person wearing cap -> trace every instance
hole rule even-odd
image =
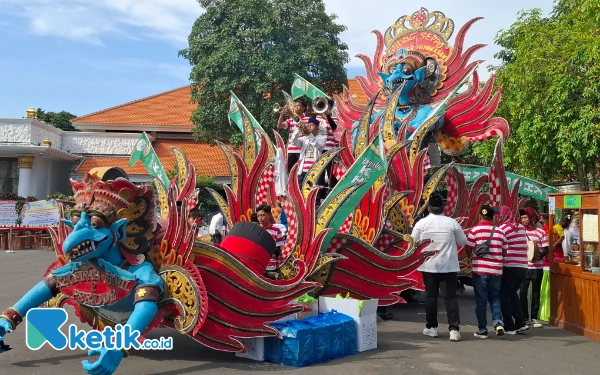
[[[413,228],[412,235],[415,241],[426,239],[432,240],[425,251],[431,251],[436,254],[427,259],[417,270],[422,272],[426,298],[425,306],[426,312],[426,328],[422,331],[425,336],[438,337],[438,298],[440,287],[444,299],[450,334],[450,341],[460,341],[460,321],[459,306],[457,296],[457,275],[460,269],[458,258],[458,246],[466,245],[466,237],[461,227],[455,219],[443,215],[444,207],[443,197],[439,193],[433,192],[428,201],[428,216],[418,221]]]
[[[326,137],[318,134],[320,123],[316,116],[312,116],[308,121],[307,126],[301,126],[296,129],[290,138],[290,142],[294,145],[300,148],[300,165],[298,169],[299,180],[299,184],[302,184],[303,180],[313,164],[317,162],[321,155],[326,144]]]
[[[543,258],[549,253],[549,243],[547,233],[542,229],[537,227],[540,217],[536,210],[530,206],[526,208],[519,210],[521,223],[526,229],[526,234],[528,241],[532,241],[537,245],[538,253],[533,260],[528,262],[528,267],[525,279],[521,285],[520,290],[520,298],[524,315],[526,319],[527,325],[536,328],[541,328],[542,324],[538,320],[538,316],[540,305],[540,295],[543,278]],[[528,298],[528,291],[531,284],[531,302]],[[529,313],[531,306],[531,314]]]
[[[472,263],[473,285],[476,303],[476,315],[478,322],[478,332],[474,333],[475,337],[484,339],[488,337],[487,318],[487,304],[489,300],[493,324],[497,335],[501,336],[505,334],[501,305],[500,295],[503,266],[503,259],[508,247],[503,229],[492,223],[495,211],[490,205],[483,205],[480,210],[480,222],[469,231],[465,248],[467,255],[472,257]],[[480,245],[488,243],[487,252],[478,253],[477,249]]]
[[[278,119],[277,129],[289,129],[289,134],[287,150],[287,172],[289,173],[292,167],[297,163],[300,158],[301,151],[301,147],[292,143],[291,138],[297,127],[293,120],[293,114],[286,104],[283,108]],[[305,115],[306,110],[308,106],[306,100],[299,98],[294,101],[294,111],[300,118],[300,124],[305,125],[309,119],[309,117]],[[285,115],[290,117],[288,119],[284,120]]]

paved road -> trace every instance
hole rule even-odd
[[[255,374],[287,374],[291,373],[329,375],[414,374],[524,374],[531,375],[568,374],[597,374],[600,367],[600,343],[558,328],[546,325],[540,329],[532,329],[525,335],[494,337],[484,340],[473,338],[477,323],[474,314],[474,297],[471,289],[467,287],[467,292],[460,295],[463,341],[457,343],[449,342],[445,324],[440,327],[441,337],[434,339],[423,336],[424,308],[418,304],[400,305],[392,308],[395,319],[378,325],[378,349],[302,369],[290,368],[264,362],[257,362],[236,357],[232,354],[211,350],[186,337],[165,329],[154,331],[150,338],[174,335],[174,351],[137,352],[123,361],[117,374],[141,374],[164,375],[197,374],[238,374],[243,372]],[[7,336],[7,342],[15,349],[0,355],[0,374],[18,375],[23,374],[84,374],[80,364],[88,356],[82,351],[56,351],[46,346],[38,351],[30,351],[25,344],[25,328],[22,324],[18,330]],[[0,311],[12,304],[39,280],[39,276],[54,259],[53,252],[28,250],[12,254],[0,253]],[[69,323],[74,323],[83,328],[69,307]],[[443,306],[440,315],[441,323],[445,320]]]

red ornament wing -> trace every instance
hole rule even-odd
[[[297,272],[294,278],[287,280],[270,280],[251,271],[234,255],[220,247],[198,241],[194,250],[194,263],[199,270],[207,289],[209,301],[207,318],[204,324],[193,338],[207,346],[219,350],[237,352],[245,352],[245,347],[237,338],[280,336],[279,332],[268,324],[292,313],[302,311],[303,306],[291,304],[293,300],[309,292],[315,287],[314,283],[303,281],[306,275],[306,265],[301,261],[294,261]]]
[[[420,241],[415,244],[410,236],[404,236],[392,231],[384,231],[393,238],[387,246],[387,253],[381,251],[363,240],[350,235],[342,234],[336,234],[337,240],[341,242],[341,246],[336,252],[346,258],[333,263],[329,272],[327,281],[324,287],[318,294],[323,295],[330,295],[340,293],[345,296],[348,292],[353,298],[362,299],[369,299],[378,298],[381,306],[389,305],[405,301],[398,295],[404,290],[417,287],[421,284],[417,277],[410,276],[423,262],[429,254],[423,253],[429,241]],[[389,236],[382,236],[382,240],[388,241]]]

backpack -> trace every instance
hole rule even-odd
[[[477,257],[483,257],[483,256],[488,254],[495,229],[495,224],[493,227],[492,225],[492,230],[490,236],[487,241],[484,242],[477,245],[474,250],[474,255]]]

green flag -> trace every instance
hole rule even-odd
[[[244,132],[243,120],[241,112],[242,110],[247,115],[254,128],[258,130],[263,130],[262,126],[258,122],[254,117],[247,109],[244,105],[237,97],[232,91],[230,103],[229,115],[230,125],[232,120],[237,126],[242,133]]]
[[[133,166],[136,162],[141,160],[150,175],[154,176],[164,184],[165,188],[168,188],[169,184],[169,180],[160,161],[153,148],[152,145],[145,132],[144,132],[137,142],[132,152],[128,167]]]
[[[335,229],[328,233],[324,240],[321,249],[321,253],[326,250],[333,237],[344,222],[355,209],[365,195],[375,183],[387,170],[387,164],[385,153],[382,153],[382,145],[381,134],[378,134],[363,152],[355,161],[349,169],[327,197],[321,206],[317,214],[317,218],[325,214],[329,204],[336,200],[337,196],[341,193],[354,185],[358,185],[358,188],[343,201],[330,219],[327,227]]]
[[[330,98],[326,94],[313,85],[303,78],[296,74],[295,73],[295,78],[292,87],[291,91],[291,95],[293,99],[297,99],[297,98],[305,95],[312,100],[318,97],[323,97]]]

